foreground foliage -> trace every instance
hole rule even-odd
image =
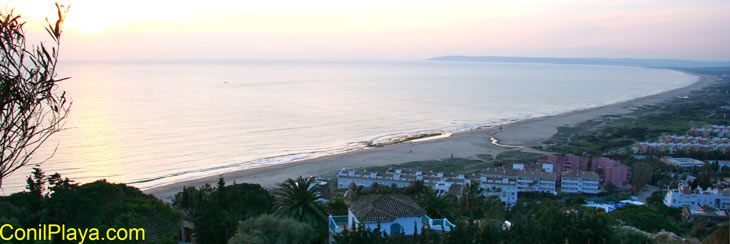
[[[146,195],[136,188],[121,184],[107,183],[105,179],[82,185],[77,184],[68,179],[63,179],[58,173],[47,177],[40,169],[36,168],[32,177],[28,178],[28,191],[13,194],[6,197],[0,197],[0,224],[10,223],[23,228],[36,228],[41,224],[57,223],[76,228],[97,228],[101,230],[109,228],[145,228],[145,240],[138,243],[175,243],[174,239],[177,235],[182,217],[182,213],[150,195]],[[59,235],[52,243],[66,243],[61,241]]]
[[[276,207],[275,212],[278,216],[287,217],[309,224],[319,230],[326,230],[326,216],[323,205],[318,200],[321,198],[317,192],[315,179],[311,177],[305,178],[301,176],[295,179],[288,179],[284,182],[280,184],[278,189],[274,193],[276,196]]]
[[[240,222],[234,236],[228,240],[228,244],[305,244],[310,243],[313,239],[314,229],[308,225],[289,218],[282,218],[266,214],[254,218],[250,218],[245,221]]]
[[[198,243],[205,244],[214,244],[227,242],[234,234],[239,221],[246,220],[253,217],[272,212],[272,206],[274,202],[273,196],[266,190],[257,184],[236,184],[225,186],[222,177],[215,189],[209,185],[205,185],[199,188],[186,188],[175,196],[173,200],[174,206],[185,211],[188,216],[192,217],[195,228],[195,236]]]
[[[64,122],[68,115],[70,104],[63,91],[59,91],[57,84],[67,78],[56,79],[56,67],[58,60],[58,49],[60,45],[61,28],[67,10],[56,3],[58,19],[54,23],[48,22],[46,29],[53,41],[52,46],[47,46],[42,42],[36,46],[30,46],[26,44],[26,35],[24,29],[25,22],[11,10],[0,10],[0,149],[0,189],[4,178],[20,168],[31,162],[41,162],[47,158],[35,159],[38,149],[46,142],[49,137],[63,129]]]

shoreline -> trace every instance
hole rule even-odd
[[[233,182],[260,184],[266,188],[271,188],[288,178],[300,176],[319,176],[345,168],[353,168],[388,165],[423,160],[437,160],[451,157],[474,158],[479,154],[489,154],[493,156],[504,151],[521,150],[544,153],[531,147],[538,147],[547,139],[556,133],[559,126],[574,125],[581,122],[607,115],[616,115],[630,113],[632,108],[656,104],[701,89],[715,82],[710,76],[688,73],[699,78],[696,81],[686,86],[650,95],[592,108],[580,109],[558,114],[515,121],[454,133],[446,137],[426,138],[387,145],[380,147],[371,147],[309,159],[234,171],[222,174],[228,184]],[[169,200],[184,187],[197,187],[207,184],[215,185],[220,175],[214,175],[150,188],[142,191],[164,200]]]

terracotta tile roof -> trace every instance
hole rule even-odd
[[[426,214],[425,210],[408,197],[397,195],[378,195],[374,196],[363,197],[355,200],[349,203],[348,206],[355,216],[361,223],[374,222],[389,222],[401,217],[406,217],[421,216]]]

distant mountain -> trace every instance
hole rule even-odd
[[[429,60],[440,61],[466,61],[489,62],[533,63],[569,64],[582,64],[605,65],[637,66],[655,68],[686,68],[709,67],[726,67],[730,66],[730,61],[701,61],[687,60],[665,59],[644,59],[622,58],[559,58],[537,57],[515,57],[493,56],[441,56],[432,58]]]

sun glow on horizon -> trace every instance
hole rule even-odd
[[[407,0],[394,2],[381,0],[358,2],[329,0],[303,1],[274,0],[270,1],[231,1],[212,0],[202,4],[191,1],[153,1],[131,0],[121,3],[87,0],[65,0],[59,4],[72,4],[65,25],[64,50],[70,59],[240,58],[423,58],[450,54],[519,56],[676,58],[722,60],[730,59],[730,34],[719,30],[730,29],[730,2],[718,0],[700,0],[689,3],[681,0],[595,1],[566,0],[545,2],[524,0],[510,1],[423,1]],[[53,1],[31,1],[9,0],[8,6],[16,7],[29,23],[54,14]]]

